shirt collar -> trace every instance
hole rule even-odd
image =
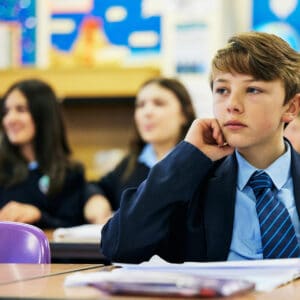
[[[143,163],[150,168],[154,166],[155,165],[157,161],[157,157],[154,150],[153,146],[150,144],[146,144],[142,150],[138,158],[138,161],[142,163]]]
[[[28,163],[28,168],[30,171],[38,169],[38,162],[36,161],[32,161]]]
[[[280,190],[284,185],[288,179],[290,175],[291,157],[291,151],[290,146],[286,141],[285,143],[286,150],[285,153],[272,163],[269,167],[264,170],[271,178],[277,190]],[[252,175],[257,169],[253,166],[240,155],[237,150],[235,151],[236,155],[238,164],[238,177],[237,184],[239,189],[242,190],[244,189]]]

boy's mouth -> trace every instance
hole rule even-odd
[[[231,120],[229,121],[228,121],[224,123],[224,127],[231,129],[239,129],[247,127],[245,124],[237,120]]]

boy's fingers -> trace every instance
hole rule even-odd
[[[213,136],[216,141],[217,145],[220,146],[224,146],[225,140],[225,139],[220,126],[218,122],[216,121],[218,120],[213,120],[212,124],[213,132]]]

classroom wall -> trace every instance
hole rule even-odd
[[[196,25],[207,24],[207,32],[198,30],[197,34],[204,39],[193,53],[195,60],[203,54],[202,61],[206,68],[215,50],[223,45],[230,36],[235,33],[249,30],[251,26],[252,0],[164,0],[143,0],[142,11],[139,15],[139,22],[145,26],[151,21],[156,27],[154,31],[149,30],[147,37],[151,37],[154,45],[148,45],[152,51],[144,51],[145,56],[137,55],[132,59],[123,64],[118,60],[101,61],[97,67],[86,60],[80,68],[74,66],[75,61],[67,57],[64,52],[52,51],[45,56],[50,42],[47,38],[47,22],[45,17],[50,3],[62,4],[61,0],[36,0],[43,16],[37,18],[38,25],[38,41],[40,45],[38,52],[38,63],[42,71],[31,70],[27,68],[12,68],[8,70],[4,68],[7,62],[2,59],[5,55],[0,55],[0,75],[1,79],[0,94],[15,80],[26,77],[36,77],[46,80],[51,84],[63,100],[63,106],[70,142],[74,153],[74,157],[82,161],[86,167],[88,179],[96,179],[103,174],[116,163],[117,159],[126,153],[132,132],[132,119],[135,93],[142,82],[150,77],[161,74],[179,77],[186,84],[192,95],[198,117],[211,116],[211,95],[207,78],[207,70],[197,73],[177,73],[174,61],[182,44],[177,42],[185,35],[178,36],[174,35],[174,28],[183,20],[188,21],[192,20]],[[10,53],[3,47],[6,30],[2,25],[3,10],[0,10],[0,34],[1,38],[0,54]],[[155,47],[155,38],[159,31],[157,27],[157,14],[164,16],[161,22],[161,37]],[[108,5],[114,0],[97,0],[97,7]],[[124,1],[126,7],[137,14],[136,8],[131,2]],[[114,18],[120,18],[122,10],[114,10]],[[135,52],[140,54],[143,47],[131,47]],[[111,53],[121,49],[109,44]],[[44,68],[50,65],[47,57],[52,59],[53,66],[48,70]],[[147,44],[149,39],[134,40],[139,43],[143,42]],[[103,161],[111,162],[110,166],[104,165]],[[18,27],[13,37],[18,38]],[[159,48],[161,50],[160,57],[156,56]],[[55,30],[67,29],[58,26]],[[35,1],[24,1],[24,5]],[[190,48],[197,45],[194,40]],[[120,19],[111,24],[117,25]],[[95,72],[98,67],[103,71]],[[18,55],[21,53],[13,52],[12,54]],[[138,68],[146,68],[140,72]],[[104,17],[103,12],[98,15]],[[278,3],[282,0],[273,0]]]

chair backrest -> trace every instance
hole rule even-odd
[[[35,226],[23,223],[16,222],[0,221],[0,263],[50,263],[51,259],[49,242],[45,234],[42,230]]]

